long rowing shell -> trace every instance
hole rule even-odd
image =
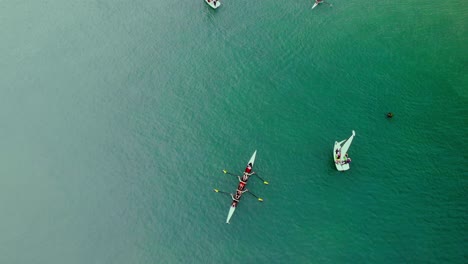
[[[234,201],[230,208],[226,221],[226,223],[230,224],[229,223],[230,219],[234,213],[234,212],[236,208],[237,207],[233,204],[235,203]]]
[[[229,210],[228,217],[227,215],[226,223],[230,224],[229,223],[229,222],[237,206],[238,202],[234,201],[233,201]],[[256,155],[256,151],[258,150],[255,150],[255,151],[248,162],[247,165],[252,164],[252,170],[255,161]],[[245,186],[244,187],[245,189]]]

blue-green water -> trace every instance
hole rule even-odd
[[[468,5],[462,0],[440,3],[419,0],[396,4],[392,1],[331,1],[311,11],[312,1],[224,1],[220,9],[212,10],[202,0],[189,2],[139,1],[19,1],[0,1],[0,263],[412,263],[466,263],[468,254],[468,178],[466,143],[468,132],[467,23]],[[244,196],[229,226],[225,222],[231,198],[212,192],[213,187],[232,193],[238,181],[220,170],[240,172],[254,150],[258,150],[255,170],[271,184],[267,186],[252,178],[248,189],[265,199],[264,204]],[[353,128],[357,134],[349,153],[353,160],[350,171],[338,173],[331,158],[334,141],[349,137]],[[396,115],[391,121],[383,116],[390,110]]]

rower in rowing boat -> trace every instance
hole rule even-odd
[[[242,180],[238,175],[239,181],[243,182],[247,182],[250,176],[256,172],[253,172],[252,169],[252,163],[249,163],[246,168],[244,173],[242,177]]]
[[[239,175],[238,178],[240,182],[248,183],[247,182],[248,180],[251,175],[255,173],[255,172],[250,173],[244,172],[243,177],[242,175],[242,179]]]
[[[245,187],[246,183],[241,181],[238,186],[237,189],[238,190],[243,191],[243,190]]]
[[[236,192],[236,194],[234,195],[231,194],[231,196],[234,204],[234,202],[239,202],[240,199],[243,193],[248,191],[248,189],[247,189],[243,191],[238,189]]]
[[[252,163],[249,163],[246,168],[245,171],[245,173],[250,173],[252,170]]]
[[[246,184],[249,178],[249,175],[246,173],[244,173],[242,177],[242,178],[239,176],[237,176],[239,180],[239,182],[241,182],[245,184],[245,182]]]

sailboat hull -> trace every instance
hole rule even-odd
[[[334,150],[333,151],[333,155],[335,163],[336,169],[339,171],[344,171],[349,170],[350,167],[349,164],[342,164],[342,162],[341,160],[336,158],[336,151],[341,148],[341,146],[340,142],[335,142]]]
[[[353,129],[351,137],[340,142],[335,142],[334,148],[333,151],[333,157],[335,164],[336,167],[338,171],[344,171],[349,170],[350,166],[349,167],[349,163],[345,163],[346,157],[345,159],[345,155],[348,151],[349,147],[350,147],[352,142],[355,135],[355,131]],[[341,152],[340,158],[337,157],[337,152]]]
[[[221,2],[216,0],[217,1],[213,0],[206,0],[204,1],[214,9],[217,9],[221,4]]]

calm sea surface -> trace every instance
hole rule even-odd
[[[311,11],[312,1],[266,1],[222,0],[222,6],[214,11],[201,0],[194,1],[26,0],[0,0],[0,263],[123,263],[467,263],[468,247],[468,114],[468,4],[462,0],[441,3],[419,0],[406,2],[330,0]],[[245,194],[229,225],[225,224],[230,202],[228,195],[213,193],[213,188],[233,193],[238,179],[222,173],[223,168],[234,173],[241,172],[254,150],[258,150],[255,171],[270,184],[251,178],[248,189],[265,200],[261,203]],[[337,172],[332,161],[333,142],[350,137],[352,129],[357,132],[349,153],[353,160],[349,172]],[[389,110],[396,115],[392,120],[384,117]]]

